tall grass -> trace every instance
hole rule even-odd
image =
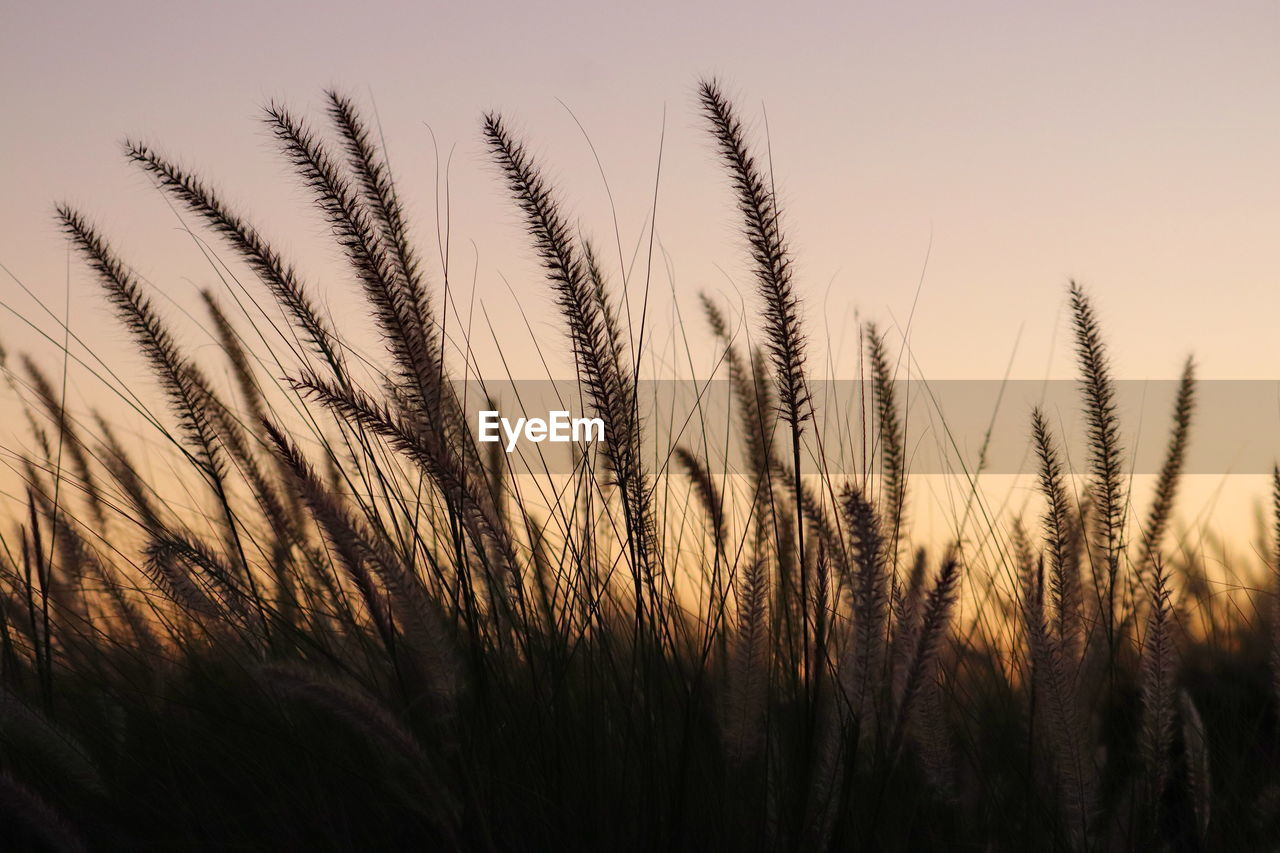
[[[336,244],[386,350],[368,366],[290,260],[203,178],[140,141],[124,152],[254,280],[254,313],[227,310],[241,292],[201,294],[221,360],[192,353],[150,291],[87,214],[59,205],[58,220],[155,377],[164,412],[140,409],[183,459],[196,508],[173,507],[105,412],[79,413],[35,360],[5,372],[24,404],[33,449],[22,451],[23,504],[0,536],[0,803],[12,849],[950,850],[1246,849],[1280,838],[1280,634],[1274,564],[1243,614],[1200,592],[1201,568],[1167,545],[1193,422],[1196,380],[1188,361],[1172,416],[1170,446],[1148,511],[1134,510],[1105,336],[1088,293],[1069,288],[1089,438],[1088,477],[1072,477],[1047,415],[1027,414],[1042,509],[1040,519],[987,516],[994,547],[914,542],[910,521],[908,448],[890,338],[870,324],[863,330],[872,399],[862,448],[879,466],[831,466],[813,405],[804,309],[772,179],[746,125],[718,82],[701,83],[696,99],[738,213],[756,288],[756,313],[736,319],[705,295],[701,303],[730,389],[743,458],[727,461],[691,440],[649,456],[641,380],[643,330],[628,327],[624,300],[525,143],[501,114],[485,115],[480,133],[522,220],[563,326],[586,410],[606,423],[606,443],[575,449],[573,471],[538,499],[509,460],[476,442],[442,314],[384,154],[354,100],[329,91],[323,128],[274,102],[262,118]]]

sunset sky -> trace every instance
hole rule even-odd
[[[95,216],[130,260],[180,302],[209,274],[160,198],[118,153],[125,135],[149,140],[210,176],[316,276],[331,258],[317,223],[256,120],[261,103],[276,96],[301,109],[319,106],[321,88],[336,85],[377,106],[396,172],[418,216],[418,236],[432,250],[435,244],[433,131],[444,156],[449,150],[455,280],[491,306],[508,306],[505,276],[537,323],[552,320],[515,219],[479,143],[481,111],[500,108],[528,134],[584,227],[605,245],[614,244],[603,183],[569,108],[590,133],[611,184],[628,256],[650,207],[665,111],[657,235],[684,312],[698,288],[750,297],[725,185],[694,109],[693,88],[700,75],[720,74],[756,121],[767,110],[775,169],[812,321],[838,324],[856,309],[886,325],[905,324],[923,272],[911,343],[923,370],[936,377],[1000,377],[1022,327],[1017,370],[1030,378],[1043,375],[1068,276],[1089,284],[1113,339],[1118,369],[1127,376],[1174,376],[1183,353],[1194,348],[1207,376],[1273,378],[1278,367],[1272,322],[1280,313],[1274,246],[1280,227],[1280,50],[1280,4],[1228,3],[734,4],[558,4],[341,4],[228,2],[214,7],[157,2],[12,4],[1,14],[0,75],[6,118],[0,137],[4,203],[0,207],[0,262],[54,305],[63,304],[66,247],[50,221],[53,202],[68,198]],[[109,339],[100,307],[85,303],[72,309],[73,328]],[[11,280],[4,281],[4,301],[27,311]],[[76,264],[72,292],[88,294],[91,283]],[[335,299],[350,287],[327,280]],[[672,287],[664,271],[654,288]]]
[[[657,193],[651,308],[653,367],[684,370],[682,316],[694,351],[710,352],[694,295],[701,289],[754,309],[729,192],[696,111],[693,89],[704,74],[722,78],[763,140],[764,118],[820,372],[840,377],[856,373],[855,311],[900,335],[907,323],[917,368],[931,378],[1000,378],[1011,362],[1014,377],[1070,376],[1071,358],[1064,322],[1066,282],[1074,276],[1091,289],[1122,378],[1175,377],[1186,354],[1195,351],[1204,378],[1277,378],[1277,237],[1280,232],[1280,3],[1018,3],[557,3],[234,3],[209,5],[153,2],[8,4],[0,16],[1,167],[0,264],[60,314],[66,310],[68,251],[53,222],[52,204],[66,199],[92,215],[130,261],[175,304],[165,310],[192,330],[190,347],[209,344],[178,309],[195,311],[195,290],[217,281],[160,195],[119,154],[126,135],[154,144],[206,175],[299,263],[345,329],[360,304],[317,220],[258,120],[261,105],[275,97],[319,119],[322,88],[335,85],[374,107],[436,285],[441,281],[436,197],[447,169],[452,287],[464,319],[474,301],[473,344],[491,340],[485,319],[521,374],[543,375],[513,291],[560,376],[568,369],[550,299],[479,136],[482,112],[500,109],[527,135],[583,229],[598,240],[614,272],[641,247],[630,291],[637,300],[647,252],[645,224]],[[71,261],[71,329],[130,376],[142,371],[80,262]],[[56,352],[7,311],[0,328],[5,347],[56,360]],[[0,301],[48,331],[54,327],[9,275],[0,273]],[[576,116],[593,142],[615,201],[621,238],[616,242],[604,183]]]

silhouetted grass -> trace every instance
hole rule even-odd
[[[57,217],[155,376],[167,410],[152,426],[182,453],[200,508],[184,511],[165,502],[105,412],[83,419],[33,360],[6,376],[25,400],[33,447],[22,456],[26,506],[0,537],[0,806],[8,849],[937,850],[1261,849],[1280,838],[1280,647],[1273,565],[1245,614],[1204,591],[1202,566],[1164,550],[1194,416],[1194,373],[1188,361],[1172,417],[1170,447],[1148,512],[1133,513],[1106,343],[1088,294],[1069,289],[1089,430],[1089,478],[1082,486],[1066,473],[1057,437],[1038,408],[1028,419],[1045,511],[1039,521],[989,518],[995,547],[982,551],[963,537],[931,552],[911,542],[906,438],[889,341],[871,325],[863,331],[874,401],[861,450],[880,462],[851,477],[804,468],[806,439],[824,448],[810,397],[806,326],[771,179],[731,101],[709,80],[697,98],[737,206],[757,288],[761,347],[742,346],[725,311],[703,296],[744,453],[729,469],[693,440],[647,460],[635,330],[590,244],[572,228],[554,189],[502,115],[485,115],[482,135],[521,216],[562,319],[586,410],[606,422],[606,443],[576,449],[574,470],[535,500],[504,454],[481,451],[456,386],[433,290],[381,150],[352,99],[329,92],[327,134],[278,103],[263,118],[330,231],[386,349],[369,371],[292,264],[201,178],[140,142],[125,152],[257,278],[288,355],[256,349],[214,291],[201,294],[224,363],[194,358],[138,277],[85,214],[61,205]]]

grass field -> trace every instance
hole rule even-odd
[[[1027,517],[999,517],[974,488],[965,510],[985,533],[940,543],[913,536],[911,476],[896,344],[872,324],[856,330],[870,396],[856,442],[824,440],[814,408],[810,335],[765,151],[713,80],[700,84],[695,103],[738,219],[755,291],[747,317],[706,296],[701,307],[733,398],[731,425],[701,425],[694,440],[650,452],[651,413],[639,394],[649,330],[524,143],[500,114],[486,114],[480,130],[562,319],[562,343],[577,369],[577,411],[604,421],[606,441],[576,447],[569,474],[518,471],[500,445],[477,443],[467,329],[448,327],[420,235],[410,229],[377,134],[352,99],[330,92],[319,122],[272,103],[262,119],[329,231],[383,345],[372,356],[359,352],[284,252],[205,178],[139,141],[125,151],[198,233],[224,285],[203,294],[218,353],[186,346],[158,299],[87,212],[60,205],[57,219],[155,378],[116,401],[182,459],[185,509],[112,425],[117,414],[69,401],[61,365],[7,353],[4,371],[30,425],[21,460],[23,510],[0,527],[0,811],[17,850],[381,849],[568,850],[1280,850],[1280,641],[1273,545],[1249,572],[1257,589],[1229,600],[1210,591],[1202,563],[1169,546],[1196,402],[1194,365],[1188,361],[1168,426],[1168,453],[1150,501],[1133,496],[1104,332],[1085,289],[1067,289],[1089,439],[1086,475],[1075,474],[1045,413],[1027,412],[1038,494]],[[731,429],[742,454],[722,459]],[[1280,538],[1280,473],[1273,533]]]

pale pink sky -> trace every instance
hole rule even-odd
[[[585,227],[607,245],[613,241],[605,194],[589,151],[560,98],[582,120],[604,161],[628,245],[636,240],[648,210],[664,109],[667,127],[657,225],[682,310],[692,312],[697,288],[751,293],[733,230],[731,202],[694,110],[692,89],[699,74],[722,74],[752,117],[767,109],[775,164],[812,322],[832,326],[832,346],[846,363],[851,349],[839,332],[855,308],[889,325],[907,318],[930,243],[932,248],[913,327],[913,352],[932,377],[1001,376],[1022,327],[1016,373],[1042,376],[1069,275],[1092,287],[1124,376],[1173,376],[1184,352],[1194,348],[1208,377],[1280,376],[1273,318],[1280,316],[1275,247],[1280,219],[1280,5],[1275,2],[740,4],[464,3],[64,3],[9,4],[0,16],[0,83],[6,119],[0,134],[0,262],[58,307],[65,287],[65,248],[50,219],[53,201],[68,198],[95,216],[130,260],[181,304],[211,277],[155,191],[119,157],[118,141],[136,134],[202,170],[298,258],[340,311],[353,288],[334,275],[321,230],[256,121],[258,106],[270,96],[317,108],[321,88],[332,83],[376,102],[397,173],[418,215],[418,235],[434,251],[432,127],[444,152],[455,146],[451,172],[454,275],[506,322],[512,313],[503,276],[518,289],[540,335],[557,328],[511,211],[478,142],[481,110],[500,107],[526,130]],[[73,326],[111,351],[123,340],[87,300],[72,309]],[[671,281],[655,276],[660,331],[671,329]],[[26,314],[32,309],[6,276],[0,296]],[[11,349],[30,340],[7,318],[0,328]],[[73,266],[73,294],[94,294],[87,274]],[[511,347],[524,347],[516,324],[502,333]],[[1069,366],[1059,334],[1055,370]]]
[[[54,201],[68,199],[95,217],[125,256],[177,305],[166,308],[191,348],[210,340],[180,313],[214,277],[159,196],[118,153],[126,134],[151,142],[207,175],[304,268],[345,328],[360,306],[319,224],[257,121],[260,105],[273,96],[314,112],[329,84],[376,103],[395,168],[428,257],[437,257],[432,129],[450,165],[453,278],[459,301],[485,306],[519,375],[541,375],[504,278],[518,294],[540,343],[563,358],[559,322],[478,135],[482,110],[500,108],[526,131],[583,227],[611,249],[612,228],[604,184],[566,104],[585,126],[604,163],[628,254],[645,227],[665,114],[652,314],[655,369],[684,366],[673,305],[684,312],[693,346],[709,352],[693,295],[702,288],[753,304],[727,189],[693,105],[699,75],[721,74],[759,130],[767,110],[775,166],[819,362],[832,358],[838,375],[851,375],[855,309],[889,327],[905,322],[925,271],[910,337],[919,368],[934,378],[1000,377],[1019,339],[1014,376],[1070,375],[1070,353],[1062,325],[1065,282],[1075,275],[1092,289],[1122,377],[1174,377],[1186,352],[1196,352],[1204,378],[1279,378],[1277,242],[1280,221],[1280,2],[1004,3],[459,3],[237,2],[6,3],[0,21],[0,262],[58,312],[64,311],[68,252],[51,219]],[[144,373],[80,263],[71,264],[71,327],[127,377]],[[0,308],[0,342],[55,362],[57,351]],[[53,325],[2,271],[0,301],[49,330]],[[93,396],[92,383],[72,371],[77,390]],[[475,341],[488,339],[477,310]]]

